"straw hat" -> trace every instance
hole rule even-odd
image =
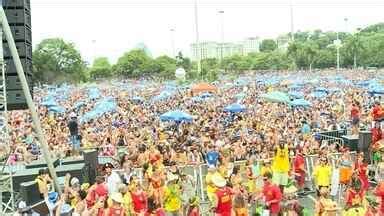
[[[121,193],[114,193],[111,195],[111,199],[116,202],[121,203],[123,202],[123,197]]]
[[[214,175],[212,178],[212,183],[217,187],[222,187],[226,186],[226,181],[221,175],[217,174],[218,175]]]
[[[285,188],[284,191],[284,193],[288,194],[292,194],[297,192],[297,188],[293,185],[289,185],[291,186]]]
[[[173,172],[169,173],[167,177],[169,182],[174,181],[179,179],[178,175],[174,174],[172,173]]]

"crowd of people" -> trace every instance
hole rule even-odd
[[[218,90],[211,91],[211,96],[197,100],[193,100],[203,92],[194,92],[185,86],[144,81],[105,82],[97,84],[100,94],[99,98],[89,99],[88,86],[67,86],[65,91],[54,90],[44,87],[35,92],[35,101],[40,104],[48,94],[56,91],[56,100],[66,110],[62,113],[52,112],[47,106],[39,105],[39,114],[51,153],[58,158],[78,156],[82,149],[95,148],[100,156],[113,157],[116,163],[105,163],[94,185],[79,182],[76,178],[67,176],[65,190],[61,197],[54,197],[47,186],[51,180],[46,170],[41,170],[38,182],[42,197],[55,199],[57,212],[73,207],[75,215],[184,215],[189,216],[212,214],[219,216],[234,215],[238,216],[255,215],[335,215],[341,212],[345,215],[384,215],[384,175],[381,154],[384,145],[380,142],[383,137],[380,122],[384,112],[381,107],[381,96],[372,93],[357,83],[378,77],[379,73],[359,73],[348,71],[337,74],[333,71],[323,71],[312,74],[301,72],[290,74],[269,73],[259,76],[247,75],[238,80],[222,79],[212,85]],[[11,113],[11,147],[10,164],[30,162],[41,157],[40,151],[28,113],[24,110]],[[377,168],[375,179],[377,187],[370,185],[368,165],[371,161],[365,154],[352,152],[348,147],[336,142],[323,141],[315,134],[321,131],[344,130],[353,135],[363,128],[372,131],[372,164]],[[300,92],[311,105],[297,107],[264,99],[261,95],[272,91],[291,92],[295,81],[301,85],[294,92]],[[106,97],[113,97],[116,102],[116,110],[83,122],[82,116],[93,109],[99,100]],[[162,122],[158,116],[175,108],[193,116],[193,122]],[[224,112],[224,107],[233,103],[239,103],[247,107],[243,112]],[[197,175],[186,172],[184,168],[189,167],[196,171],[202,165],[207,168],[207,173],[200,181]],[[315,197],[314,210],[302,204],[302,199],[308,196]],[[306,159],[307,155],[316,155],[313,168],[309,169]],[[156,100],[151,99],[165,91],[171,92],[167,98]],[[312,93],[319,87],[325,88],[321,96]],[[3,145],[0,152],[7,152]],[[198,185],[204,187],[203,194]]]

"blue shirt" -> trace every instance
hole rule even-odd
[[[309,134],[311,130],[310,126],[308,124],[304,124],[302,127],[301,132],[303,134]]]
[[[209,167],[211,165],[216,166],[217,164],[217,162],[219,157],[219,153],[215,151],[211,151],[207,153],[206,157],[207,159],[207,163]]]

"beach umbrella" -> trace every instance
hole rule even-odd
[[[267,94],[262,94],[261,97],[262,98],[267,101],[270,102],[287,103],[291,102],[290,101],[290,99],[287,93],[276,91],[272,91],[274,92],[265,93]]]
[[[206,92],[203,93],[198,96],[203,99],[210,97],[214,96],[213,95],[213,94]]]
[[[144,101],[144,99],[142,97],[138,96],[134,96],[133,98],[132,96],[132,101],[139,103]]]
[[[201,83],[194,85],[191,89],[194,94],[197,94],[203,92],[209,92],[213,93],[217,92],[217,87],[213,85],[206,83]]]
[[[294,98],[299,99],[304,97],[304,94],[301,92],[296,91],[292,91],[288,93],[289,95],[290,96]]]
[[[297,99],[292,101],[291,100],[290,105],[296,107],[300,106],[303,107],[307,107],[311,106],[311,102],[308,101],[304,99]]]
[[[229,112],[235,113],[242,112],[246,110],[246,107],[243,105],[236,103],[234,104],[232,104],[224,108],[224,111]]]
[[[162,121],[166,121],[183,122],[192,122],[193,118],[192,116],[182,111],[178,110],[173,110],[175,111],[170,111],[165,113],[160,116],[160,118]]]

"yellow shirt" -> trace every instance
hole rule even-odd
[[[272,169],[270,167],[262,166],[260,170],[260,176],[264,176],[264,174],[268,172],[271,173],[272,173]]]
[[[330,166],[328,165],[324,165],[326,166],[317,166],[314,168],[313,175],[315,179],[316,184],[319,186],[329,186],[331,181],[332,170]]]
[[[279,147],[273,161],[273,171],[280,172],[288,172],[290,168],[289,159],[289,155],[288,146],[285,146],[284,149],[280,149]]]
[[[205,182],[206,180],[206,186],[207,192],[208,194],[212,194],[216,192],[216,188],[213,184],[212,182],[212,178],[214,175],[218,175],[220,174],[212,173],[208,173],[206,176]]]
[[[35,180],[38,186],[38,187],[40,194],[43,194],[49,192],[47,191],[48,189],[47,181],[44,179],[39,177],[38,176]]]
[[[178,185],[171,185],[166,187],[164,196],[165,198],[164,206],[166,211],[172,212],[179,211],[182,205],[181,197],[181,193],[180,186]]]

